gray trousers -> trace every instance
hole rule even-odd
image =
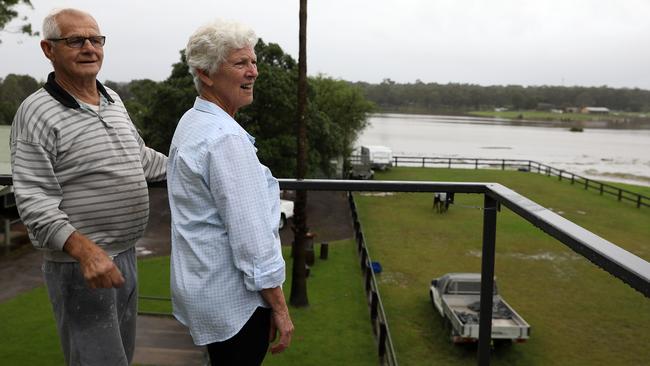
[[[114,257],[114,261],[125,279],[125,283],[121,288],[101,289],[91,289],[85,282],[78,263],[65,263],[45,261],[43,265],[43,271],[59,334],[62,348],[67,365],[72,366],[84,365],[101,366],[125,366],[130,364],[134,354],[137,311],[137,272],[135,252],[133,248]]]

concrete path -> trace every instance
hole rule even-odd
[[[159,316],[139,315],[137,321],[136,348],[133,363],[137,365],[158,366],[201,366],[206,365],[207,360],[205,347],[199,347],[194,345],[187,329],[172,317]]]

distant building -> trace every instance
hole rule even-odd
[[[581,109],[581,113],[586,114],[609,114],[610,112],[609,108],[603,107],[584,107]]]
[[[580,108],[578,107],[566,107],[565,109],[565,113],[580,113]]]

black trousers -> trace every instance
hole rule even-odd
[[[271,309],[258,307],[251,317],[237,334],[231,338],[225,341],[208,344],[207,347],[212,366],[227,366],[234,365],[249,366],[261,365],[267,351],[269,344],[269,337],[271,317]]]

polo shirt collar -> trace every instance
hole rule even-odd
[[[48,75],[48,79],[46,83],[43,87],[51,96],[63,105],[69,108],[77,109],[81,107],[77,100],[58,84],[55,80],[55,74],[56,73],[52,72]],[[115,102],[112,98],[108,93],[103,85],[98,81],[96,81],[97,88],[100,93],[110,104]]]

